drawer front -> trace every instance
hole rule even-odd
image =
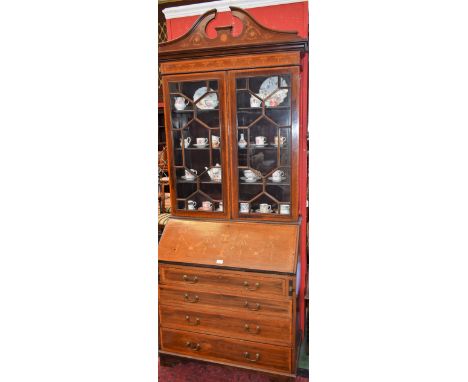
[[[172,352],[215,361],[234,363],[243,366],[251,367],[268,370],[275,370],[283,372],[291,372],[291,368],[292,348],[286,347],[278,346],[220,337],[215,336],[183,331],[161,328],[161,349],[164,351]]]
[[[180,289],[168,287],[160,285],[159,290],[159,303],[162,305],[170,305],[180,307],[189,308],[192,306],[199,306],[217,309],[221,308],[226,309],[235,309],[244,312],[250,312],[253,316],[257,313],[268,313],[290,317],[292,316],[292,300],[286,300],[282,301],[265,299],[263,296],[252,297],[236,296],[224,294],[217,294],[201,291],[192,291],[188,289]]]
[[[160,280],[161,284],[176,285],[183,285],[186,287],[192,287],[209,291],[228,291],[232,294],[253,296],[260,295],[265,295],[275,297],[288,297],[288,278],[284,276],[266,276],[248,272],[239,273],[232,271],[216,271],[204,270],[191,267],[171,267],[160,265]]]
[[[293,346],[292,335],[291,320],[288,318],[280,318],[272,316],[257,315],[253,317],[249,312],[244,313],[227,311],[220,309],[209,312],[199,308],[197,309],[193,307],[179,308],[164,306],[160,306],[160,326],[168,328],[179,329],[211,334],[222,335],[241,339],[264,342],[289,346]]]

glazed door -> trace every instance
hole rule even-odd
[[[166,128],[170,166],[171,196],[172,214],[181,216],[214,217],[224,218],[229,216],[229,195],[227,155],[226,102],[226,75],[224,71],[200,74],[166,76],[163,80],[163,88],[165,96]]]
[[[299,69],[295,67],[241,71],[232,71],[229,75],[230,88],[232,159],[231,167],[232,189],[232,210],[233,218],[262,220],[297,220],[298,214],[298,101]]]

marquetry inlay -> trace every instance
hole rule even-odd
[[[165,74],[188,73],[210,71],[247,68],[252,66],[259,67],[272,67],[296,65],[300,64],[300,52],[289,52],[287,53],[276,53],[260,55],[256,56],[252,55],[246,56],[232,56],[216,58],[192,60],[188,61],[161,63],[161,73]]]

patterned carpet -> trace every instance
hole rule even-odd
[[[269,382],[268,376],[231,367],[220,366],[199,362],[189,362],[185,364],[178,364],[172,367],[164,367],[159,364],[159,382]],[[309,378],[297,377],[295,382],[308,382]]]

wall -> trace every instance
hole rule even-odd
[[[308,37],[308,2],[295,3],[255,8],[250,8],[246,10],[260,23],[270,28],[280,30],[291,30],[298,31],[299,35],[306,38]],[[200,16],[188,16],[167,20],[167,28],[169,41],[185,34]],[[211,24],[214,26],[232,24],[234,19],[229,12],[220,12],[215,20]]]

